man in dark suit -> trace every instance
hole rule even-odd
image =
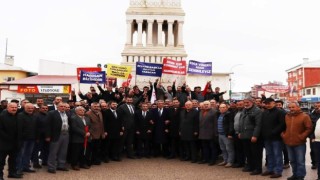
[[[107,134],[105,143],[105,150],[104,154],[105,158],[111,158],[111,160],[116,161],[120,161],[120,155],[121,137],[122,139],[124,129],[123,124],[116,110],[117,108],[117,103],[114,101],[109,101],[109,106],[110,108],[102,112],[103,114],[104,126],[106,134]]]
[[[84,151],[84,147],[85,145],[87,149],[88,147],[88,142],[90,139],[91,134],[90,134],[89,130],[91,125],[89,118],[84,116],[85,114],[85,109],[80,106],[75,108],[76,115],[72,116],[71,133],[71,146],[72,150],[71,159],[71,165],[73,170],[80,170],[79,166],[79,164],[81,168],[87,169],[89,168],[88,163],[87,161],[86,163],[86,155]],[[86,140],[86,144],[84,144],[85,142]]]
[[[180,108],[180,101],[179,103],[178,99],[174,99],[173,102],[173,107],[169,109],[170,113],[170,119],[169,132],[170,150],[171,148],[169,159],[171,159],[175,158],[178,154],[178,153],[182,154],[182,150],[180,142],[179,130],[180,120],[180,114],[182,110],[182,108]]]
[[[48,111],[57,110],[58,104],[62,102],[62,97],[57,96],[57,98],[56,96],[53,102],[53,105],[52,106],[48,106]]]
[[[198,137],[199,127],[199,112],[192,108],[192,102],[188,100],[185,104],[185,108],[187,108],[183,111],[181,111],[180,128],[180,133],[181,139],[184,145],[184,149],[186,153],[184,160],[191,160],[192,164],[197,162],[197,148],[196,141]]]
[[[150,148],[152,137],[153,128],[154,122],[152,113],[148,111],[148,104],[146,103],[142,103],[142,109],[137,111],[135,115],[136,130],[137,142],[138,147],[137,148],[137,154],[138,158],[141,158],[142,156],[149,157],[150,155]]]
[[[9,168],[8,169],[9,172],[8,177],[13,178],[22,178],[22,176],[17,174],[16,173],[16,159],[17,153],[20,148],[22,140],[22,122],[18,121],[17,116],[17,104],[15,103],[8,103],[7,108],[7,110],[2,112],[0,115],[0,180],[3,180],[3,171],[6,160],[6,157],[9,156],[8,161]]]
[[[135,132],[135,122],[134,120],[135,108],[132,104],[133,100],[132,97],[126,97],[125,101],[127,102],[118,107],[118,113],[119,117],[123,123],[125,131],[124,130],[124,134],[122,146],[123,148],[124,146],[127,152],[127,157],[131,159],[134,159],[133,145]]]
[[[168,143],[169,130],[170,118],[170,113],[168,108],[164,108],[164,101],[162,100],[158,100],[157,103],[157,107],[159,107],[152,110],[152,111],[154,118],[154,124],[155,122],[154,129],[154,134],[153,138],[154,142],[154,149],[153,147],[154,152],[154,156],[157,157],[161,152],[164,157],[165,157],[169,156]]]
[[[69,170],[66,167],[66,161],[69,139],[69,130],[68,117],[65,112],[65,103],[62,102],[57,105],[58,110],[54,110],[49,112],[46,118],[47,125],[46,138],[46,142],[50,142],[50,146],[48,160],[48,172],[51,173],[56,173],[56,170],[67,171]]]
[[[98,82],[96,82],[96,83],[101,95],[101,99],[104,99],[107,103],[112,100],[115,100],[115,94],[112,89],[112,86],[107,86],[107,90],[103,90],[101,86],[100,86]]]

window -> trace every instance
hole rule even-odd
[[[16,80],[15,79],[15,77],[4,77],[3,80],[7,82],[12,81]]]
[[[311,89],[307,89],[306,91],[306,95],[311,95]]]
[[[316,95],[316,88],[313,88],[312,91],[313,91],[312,94],[315,95]]]

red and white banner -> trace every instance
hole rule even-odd
[[[18,85],[18,89],[17,91],[18,93],[33,94],[41,94],[39,93],[48,94],[66,94],[70,93],[70,89],[71,89],[70,85],[34,85]]]
[[[92,72],[100,72],[101,70],[101,68],[97,67],[81,67],[77,68],[77,76],[78,80],[80,80],[80,76],[81,72],[80,74],[81,71]]]
[[[288,86],[280,85],[272,85],[268,84],[266,85],[262,85],[261,88],[268,92],[273,93],[285,93],[289,91],[289,90]]]
[[[162,73],[165,74],[169,74],[182,75],[186,75],[186,62],[185,60],[179,61],[169,59],[165,58],[163,60],[163,68]]]

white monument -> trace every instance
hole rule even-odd
[[[125,47],[122,53],[122,65],[129,65],[133,67],[132,76],[133,76],[131,84],[136,84],[140,86],[146,85],[149,80],[153,81],[155,78],[144,77],[146,78],[135,78],[135,68],[136,62],[162,63],[164,57],[165,58],[181,61],[182,60],[186,60],[187,56],[183,42],[183,27],[185,14],[181,6],[180,0],[130,0],[130,5],[126,12],[127,32],[127,38]],[[170,77],[169,80],[164,77],[162,82],[171,83]],[[180,82],[185,80],[179,79]]]

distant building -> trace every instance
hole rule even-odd
[[[286,71],[288,75],[288,79],[287,80],[289,88],[289,91],[287,95],[287,99],[290,101],[304,101],[313,102],[320,101],[320,60],[313,61],[309,61],[309,59],[304,57],[303,62],[303,63],[293,67],[287,70]]]
[[[10,55],[6,56],[5,61],[4,63],[0,63],[0,83],[5,82],[7,82],[16,80],[21,79],[32,76],[36,75],[38,73],[36,73],[22,69],[22,68],[15,66],[14,65],[14,56],[8,56]]]
[[[251,88],[251,94],[249,94],[253,97],[261,97],[261,95],[265,95],[267,98],[270,97],[277,99],[285,100],[286,96],[285,94],[288,92],[288,86],[283,85],[281,82],[270,82],[266,84],[255,85],[252,87]]]

